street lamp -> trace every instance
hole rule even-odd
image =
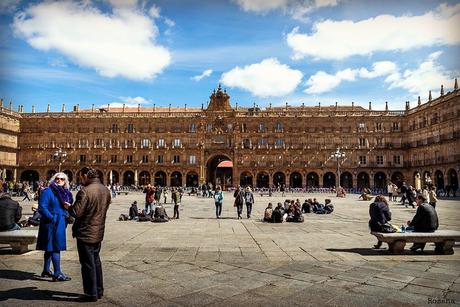
[[[58,173],[59,172],[61,171],[62,158],[65,158],[67,156],[67,152],[63,150],[61,149],[63,148],[60,148],[52,155],[56,158],[54,159],[59,159]]]
[[[345,157],[345,153],[344,151],[340,151],[340,147],[338,147],[336,151],[331,155],[331,158],[335,158],[337,162],[337,167],[336,184],[336,188],[338,188],[340,184],[340,167],[339,160],[344,158]]]

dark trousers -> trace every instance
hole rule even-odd
[[[236,205],[238,217],[242,217],[241,216],[243,209],[243,204],[238,204]]]
[[[216,217],[220,217],[222,210],[222,203],[216,202],[215,201],[216,213]]]
[[[250,218],[252,211],[252,205],[254,204],[250,203],[246,203],[247,211],[247,218]]]
[[[173,218],[175,218],[179,219],[179,205],[175,204],[174,207],[174,211]]]
[[[94,297],[99,295],[103,295],[103,277],[101,261],[99,255],[101,247],[101,242],[94,244],[90,243],[86,243],[82,241],[77,239],[77,246],[81,268],[82,277],[84,293],[85,295]]]

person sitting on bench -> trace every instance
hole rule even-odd
[[[20,230],[21,228],[18,223],[22,216],[22,208],[17,201],[12,200],[10,194],[6,193],[0,193],[0,231],[7,231]]]
[[[382,195],[378,195],[375,199],[370,205],[369,209],[369,213],[370,217],[369,224],[371,231],[378,232],[389,232],[381,226],[387,224],[387,222],[391,221],[391,213],[389,209],[389,206],[386,200]],[[383,243],[379,240],[375,246],[374,244],[374,249],[379,249]]]
[[[417,205],[417,210],[415,215],[412,220],[407,222],[407,225],[413,228],[413,232],[433,232],[438,229],[439,223],[437,213],[434,207],[427,203],[427,200],[422,195],[418,195],[415,200]],[[410,250],[414,252],[423,252],[424,246],[425,248],[425,243],[414,243]]]

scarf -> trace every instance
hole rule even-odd
[[[53,192],[58,198],[61,205],[62,206],[64,207],[64,203],[66,202],[70,204],[74,203],[73,202],[73,197],[71,192],[67,189],[62,186],[57,185],[55,182],[52,182],[49,186],[50,188]]]

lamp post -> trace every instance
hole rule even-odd
[[[340,165],[339,160],[344,158],[345,157],[345,153],[344,151],[340,151],[340,147],[338,147],[336,151],[331,155],[331,158],[335,158],[337,163],[337,167],[336,182],[336,190],[340,185]]]
[[[63,148],[60,148],[52,155],[59,160],[58,171],[59,172],[61,171],[62,159],[63,157],[64,159],[67,155],[67,152],[63,150],[61,149]]]

